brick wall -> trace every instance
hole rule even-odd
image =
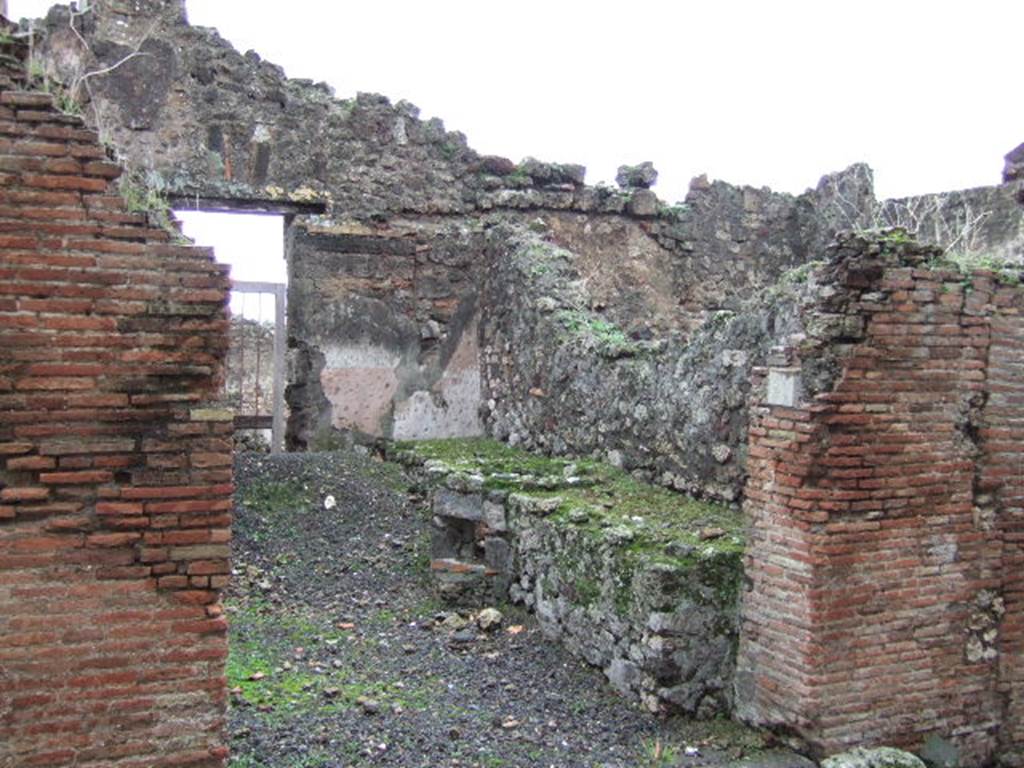
[[[227,275],[207,251],[177,244],[170,234],[127,210],[111,182],[119,173],[92,131],[55,109],[48,95],[21,91],[21,70],[6,62],[0,70],[0,766],[119,766],[222,766],[227,758],[224,746],[226,627],[218,596],[227,579],[232,481],[229,413],[208,406],[219,383],[226,342]]]
[[[994,527],[1002,538],[1003,546],[1001,578],[1005,611],[999,636],[1000,694],[1006,705],[1001,740],[1004,762],[1014,765],[1024,765],[1024,649],[1024,301],[1019,290],[1012,295],[1005,292],[996,296],[997,312],[991,323],[991,340],[988,375],[988,397],[984,411],[984,425],[981,431],[984,462],[979,477],[977,504],[985,513],[986,524]]]
[[[980,271],[971,277],[926,266],[933,253],[897,238],[879,243],[852,238],[834,254],[811,328],[833,328],[827,341],[811,332],[780,351],[768,378],[804,373],[812,363],[832,365],[835,383],[821,392],[808,391],[786,402],[784,387],[753,412],[747,502],[753,530],[746,563],[751,587],[745,603],[737,685],[740,716],[794,733],[822,753],[864,743],[918,747],[931,734],[954,741],[969,766],[1021,745],[1021,549],[1024,443],[1022,439],[1024,332],[1021,326],[1024,291]]]

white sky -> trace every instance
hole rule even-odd
[[[683,197],[691,177],[705,171],[712,178],[800,193],[826,173],[863,159],[875,167],[880,195],[889,197],[999,182],[1003,155],[1024,140],[1024,111],[1018,33],[1024,26],[1024,4],[1018,1],[814,0],[697,0],[513,0],[376,0],[368,2],[189,0],[191,23],[215,27],[242,51],[253,48],[294,76],[328,81],[341,97],[370,90],[418,104],[426,117],[440,116],[448,128],[463,131],[479,152],[586,164],[589,182],[612,179],[618,164],[652,159],[662,175],[657,190],[670,202]]]
[[[417,103],[424,117],[441,116],[448,128],[463,131],[477,152],[586,164],[589,183],[612,179],[618,164],[652,160],[661,174],[655,191],[669,202],[682,199],[694,174],[799,194],[825,174],[861,160],[873,166],[880,198],[998,183],[1004,154],[1024,140],[1024,108],[1017,36],[1024,25],[1024,4],[1018,0],[775,0],[611,0],[376,0],[356,3],[315,0],[187,0],[191,23],[215,27],[241,51],[253,48],[294,76],[329,81],[342,98],[366,90]],[[8,0],[12,17],[41,15],[51,3],[44,0]]]
[[[218,261],[232,265],[231,276],[237,280],[284,283],[286,279],[286,270],[283,252],[283,217],[275,215],[235,214],[177,211],[176,215],[182,221],[184,233],[198,244],[213,246]],[[274,300],[272,295],[244,294],[235,292],[232,296],[231,305],[232,313],[253,319],[272,320],[274,316]]]

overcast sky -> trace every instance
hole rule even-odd
[[[253,48],[292,75],[328,81],[341,97],[368,90],[411,101],[469,137],[470,144],[480,152],[584,163],[590,170],[588,182],[612,179],[618,164],[651,159],[662,174],[658,189],[670,202],[682,198],[691,177],[704,171],[714,178],[799,193],[827,173],[864,159],[876,169],[879,194],[889,197],[998,182],[1004,154],[1024,140],[1024,105],[1018,33],[1024,28],[1024,4],[1016,0],[957,2],[900,0],[729,1],[473,0],[334,2],[291,0],[286,4],[255,0],[189,0],[191,23],[214,26],[241,50]]]
[[[187,0],[191,23],[215,27],[242,52],[251,47],[293,76],[328,81],[342,98],[366,90],[414,102],[426,117],[441,117],[449,129],[465,132],[473,149],[518,159],[528,156],[587,165],[589,183],[612,179],[618,164],[652,160],[661,175],[655,191],[670,202],[684,198],[689,180],[697,174],[799,194],[825,174],[864,160],[875,169],[878,196],[889,197],[998,183],[1004,154],[1024,140],[1024,81],[1020,72],[1019,33],[1024,27],[1024,3],[1019,1],[815,0],[614,1],[588,0],[375,0],[371,2],[326,2],[322,0]],[[12,17],[41,15],[50,4],[36,0],[8,0]]]

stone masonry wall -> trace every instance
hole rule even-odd
[[[813,244],[832,233],[825,211],[831,200],[815,190],[800,198],[717,183],[694,189],[685,205],[639,209],[629,197],[647,191],[607,192],[599,201],[605,213],[539,208],[524,212],[517,208],[439,219],[395,215],[386,221],[364,222],[330,216],[298,217],[289,228],[288,251],[291,279],[290,342],[294,352],[289,399],[291,410],[290,444],[295,447],[318,443],[339,431],[401,439],[481,434],[485,427],[480,411],[482,393],[510,408],[533,387],[519,382],[533,377],[532,347],[513,341],[519,366],[507,380],[495,380],[496,368],[481,369],[480,346],[496,334],[506,339],[538,331],[521,311],[531,275],[520,275],[506,261],[516,231],[543,230],[548,242],[572,253],[572,304],[562,308],[590,312],[643,341],[684,339],[704,322],[740,307],[744,298],[774,283],[785,270],[804,263]],[[528,419],[516,431],[545,447],[555,444],[591,451],[599,438],[589,425],[575,424],[577,435],[551,434]],[[641,437],[612,429],[599,442],[626,452]],[[866,195],[856,168],[836,177]],[[728,444],[741,446],[742,425]],[[632,391],[624,391],[616,402],[631,402]],[[576,363],[598,365],[585,355]],[[537,263],[538,275],[550,267]]]
[[[482,380],[485,429],[544,451],[597,452],[672,486],[733,499],[749,469],[749,507],[754,526],[749,570],[756,599],[748,602],[736,698],[745,717],[789,729],[823,749],[879,738],[912,745],[932,733],[955,740],[971,764],[997,751],[1020,764],[1020,675],[1019,292],[983,274],[968,280],[922,266],[933,255],[893,238],[878,246],[848,240],[821,276],[790,272],[821,290],[817,310],[801,294],[748,312],[743,300],[821,253],[837,230],[873,224],[883,210],[861,165],[797,197],[696,179],[684,204],[666,207],[649,189],[587,187],[581,166],[479,156],[437,120],[421,121],[414,106],[367,94],[337,101],[325,85],[286,79],[281,69],[186,23],[183,0],[94,0],[71,28],[67,10],[52,11],[37,49],[48,73],[67,83],[142,51],[74,96],[139,179],[171,197],[205,207],[259,208],[297,215],[290,229],[293,447],[335,431],[416,436],[477,429],[473,377]],[[10,374],[17,454],[4,477],[11,542],[33,541],[35,506],[86,515],[90,528],[42,536],[84,558],[105,558],[151,601],[194,600],[188,621],[172,611],[168,632],[212,632],[189,667],[137,672],[131,683],[163,696],[154,679],[179,678],[218,696],[222,646],[215,590],[223,582],[227,472],[219,443],[228,429],[218,412],[192,406],[215,371],[201,363],[157,380],[179,401],[131,400],[153,380],[150,369],[102,372],[123,384],[108,390],[100,373],[57,376],[75,390],[39,395]],[[141,407],[147,416],[113,425],[136,441],[106,455],[90,442],[84,454],[47,454],[30,439],[42,409],[119,408]],[[954,209],[967,212],[977,199],[994,211],[981,238],[987,250],[1019,254],[1020,212],[1002,203],[1020,195],[1017,150],[1012,152],[1004,188],[959,193]],[[744,468],[748,378],[781,335],[793,342],[766,377],[775,404],[757,409]],[[200,300],[208,315],[184,314],[174,349],[217,357],[213,293]],[[170,729],[199,764],[218,761],[216,704],[198,693],[204,730]],[[19,177],[56,195],[102,192],[48,181],[60,163]],[[186,302],[133,299],[138,322],[183,310]],[[117,322],[118,332],[171,336],[164,317],[151,325]],[[173,294],[177,272],[162,268],[138,282]],[[89,539],[120,523],[121,514],[144,538]],[[209,264],[167,245],[145,247],[177,264]],[[213,271],[180,277],[180,286],[220,289]],[[547,243],[528,260],[523,227],[546,232]],[[93,495],[158,492],[167,499],[94,501]],[[611,274],[622,264],[648,280],[644,291]],[[139,438],[150,428],[191,442],[184,446]],[[37,672],[15,646],[19,685]],[[88,323],[104,322],[100,308],[71,305]],[[31,705],[52,723],[55,704],[44,696]],[[82,380],[119,399],[91,401]],[[131,652],[165,659],[140,639]],[[105,276],[112,254],[101,249],[96,264]],[[38,317],[55,335],[67,321]],[[85,194],[90,217],[106,211]],[[545,283],[545,273],[568,278],[560,287]],[[150,590],[181,587],[188,599]],[[94,760],[87,743],[73,760]]]
[[[783,339],[767,370],[767,392],[751,423],[746,507],[752,523],[737,679],[738,713],[747,720],[780,728],[805,740],[818,752],[834,752],[858,744],[889,744],[918,749],[929,735],[951,740],[960,750],[964,765],[978,765],[998,755],[1009,765],[1020,765],[1020,541],[1022,449],[1018,376],[1024,357],[1020,341],[1024,291],[1014,282],[1001,282],[996,273],[976,272],[972,276],[928,266],[937,256],[896,232],[879,240],[845,239],[823,269],[818,312],[825,332]],[[815,367],[833,371],[832,380],[816,381],[806,373]]]
[[[951,249],[967,258],[989,263],[1003,262],[1024,264],[1024,209],[1017,202],[1024,189],[1023,183],[1008,179],[1003,185],[945,192],[936,194],[885,201],[882,210],[887,223],[898,224],[912,231],[920,242],[935,244]]]
[[[489,432],[516,445],[557,454],[596,455],[676,490],[730,500],[739,498],[745,478],[747,407],[751,369],[764,361],[777,335],[803,329],[797,308],[805,285],[803,272],[794,273],[778,287],[736,308],[707,314],[707,319],[689,334],[671,324],[675,315],[670,290],[662,294],[629,277],[646,269],[622,262],[617,269],[605,261],[590,267],[593,273],[614,272],[638,295],[629,303],[624,295],[615,305],[605,307],[595,286],[583,278],[592,259],[557,247],[533,233],[496,232],[491,244],[497,249],[485,285],[483,335],[485,414]]]
[[[187,24],[184,0],[96,0],[73,22],[81,38],[72,30],[67,7],[55,6],[41,25],[38,49],[43,69],[58,82],[72,83],[84,73],[109,68],[136,50],[142,53],[72,95],[82,100],[89,119],[122,154],[132,169],[146,172],[151,182],[172,197],[237,205],[262,203],[299,211],[306,204],[364,220],[398,212],[448,215],[501,207],[568,207],[580,203],[598,209],[604,203],[582,192],[582,167],[532,161],[519,167],[504,158],[482,157],[467,147],[463,134],[446,131],[441,119],[420,120],[416,106],[374,94],[360,94],[351,99],[336,99],[329,85],[286,77],[282,68],[264,60],[254,51],[239,53],[214,30]]]
[[[1019,262],[1024,218],[1014,205],[1014,184],[883,204],[874,199],[870,169],[855,165],[844,172],[823,178],[816,188],[796,198],[762,190],[696,182],[685,202],[648,221],[545,212],[524,222],[533,233],[502,226],[489,229],[482,334],[485,422],[491,434],[540,451],[604,456],[670,488],[727,499],[739,498],[744,486],[750,369],[762,364],[777,332],[796,332],[793,308],[811,260],[818,259],[837,230],[854,225],[870,226],[891,209],[911,207],[928,241],[947,246],[963,234],[961,258],[978,263]]]
[[[188,25],[183,0],[96,0],[72,22],[65,7],[51,10],[36,46],[44,71],[65,83],[142,52],[72,94],[138,178],[183,205],[211,208],[261,208],[296,215],[292,235],[290,444],[297,447],[360,436],[464,435],[483,430],[473,385],[483,374],[472,333],[493,309],[476,300],[479,319],[471,315],[483,272],[479,239],[475,234],[497,220],[527,223],[539,217],[555,243],[577,254],[592,306],[630,333],[686,336],[723,310],[737,311],[745,299],[818,254],[838,230],[871,224],[879,212],[869,168],[859,165],[825,179],[799,197],[696,178],[684,203],[669,207],[642,185],[620,189],[586,186],[582,166],[479,155],[437,119],[422,121],[415,106],[368,93],[337,100],[327,85],[292,79],[252,51],[241,54],[211,30]],[[509,382],[512,392],[495,399],[524,424],[514,430],[542,448],[556,444],[621,450],[637,466],[651,463],[628,445],[612,446],[619,432],[563,435],[547,426],[555,401],[548,399],[544,423],[530,419],[528,387]],[[997,246],[1004,235],[1019,244],[1021,212],[1004,205],[985,222],[984,242]],[[974,208],[1011,197],[1002,187],[959,194]],[[642,314],[635,313],[637,289],[648,291]],[[742,454],[742,440],[724,439],[734,456]],[[454,300],[457,309],[425,306]],[[709,491],[720,495],[724,485],[717,478]],[[743,431],[732,418],[725,432]],[[364,383],[377,389],[368,398]],[[645,268],[620,270],[627,263]]]
[[[1016,181],[1024,180],[1024,144],[1023,142],[1005,155],[1005,162],[1002,176],[1004,183],[1010,183]],[[1022,194],[1018,194],[1018,202],[1024,205],[1024,190],[1021,190]]]
[[[253,53],[239,54],[213,31],[187,25],[182,0],[98,1],[73,21],[82,39],[72,31],[67,9],[52,9],[36,47],[47,73],[64,82],[116,63],[137,48],[142,53],[73,95],[84,100],[86,113],[141,180],[176,200],[208,207],[261,207],[301,214],[326,209],[328,217],[298,215],[288,239],[293,277],[290,299],[291,405],[290,444],[296,448],[337,430],[383,436],[465,434],[482,429],[471,388],[479,375],[479,360],[469,331],[479,324],[471,312],[479,286],[479,231],[495,218],[525,221],[540,213],[550,222],[557,241],[588,254],[598,272],[618,258],[602,229],[628,233],[623,248],[648,252],[658,268],[646,277],[670,298],[657,317],[666,328],[690,330],[716,310],[734,308],[739,297],[770,283],[785,269],[802,263],[834,229],[820,212],[833,195],[831,188],[799,197],[697,180],[686,204],[669,209],[650,190],[586,187],[581,166],[480,156],[437,120],[420,121],[413,106],[368,94],[337,101],[325,85],[285,78],[283,71]],[[854,200],[871,196],[856,173],[835,186]],[[349,398],[354,385],[376,382],[391,395]],[[626,316],[629,307],[616,305],[616,293],[606,291],[609,306]]]
[[[637,481],[605,463],[543,458],[488,440],[446,440],[401,444],[396,455],[415,470],[429,495],[433,524],[431,569],[442,600],[474,608],[512,600],[535,612],[544,633],[604,672],[615,689],[655,712],[710,716],[730,712],[738,617],[737,600],[741,580],[743,522],[738,508],[696,501]]]
[[[0,72],[0,638],[0,766],[145,768],[224,766],[228,752],[224,742],[227,638],[218,594],[227,582],[231,492],[231,414],[206,405],[219,386],[226,347],[227,275],[208,251],[176,244],[170,233],[129,212],[110,184],[120,174],[93,132],[55,108],[51,95],[23,91],[23,71],[8,54],[25,55],[7,45]]]

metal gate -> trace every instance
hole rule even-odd
[[[232,292],[243,295],[243,311],[231,317],[231,344],[225,381],[225,394],[235,409],[235,430],[271,430],[270,448],[272,453],[281,452],[284,446],[285,410],[284,395],[285,367],[285,314],[286,288],[284,284],[264,282],[232,281]],[[245,298],[250,295],[256,295],[258,308],[262,310],[262,298],[269,294],[273,300],[273,318],[272,329],[259,310],[255,321],[245,317]],[[267,338],[272,332],[272,341]]]

